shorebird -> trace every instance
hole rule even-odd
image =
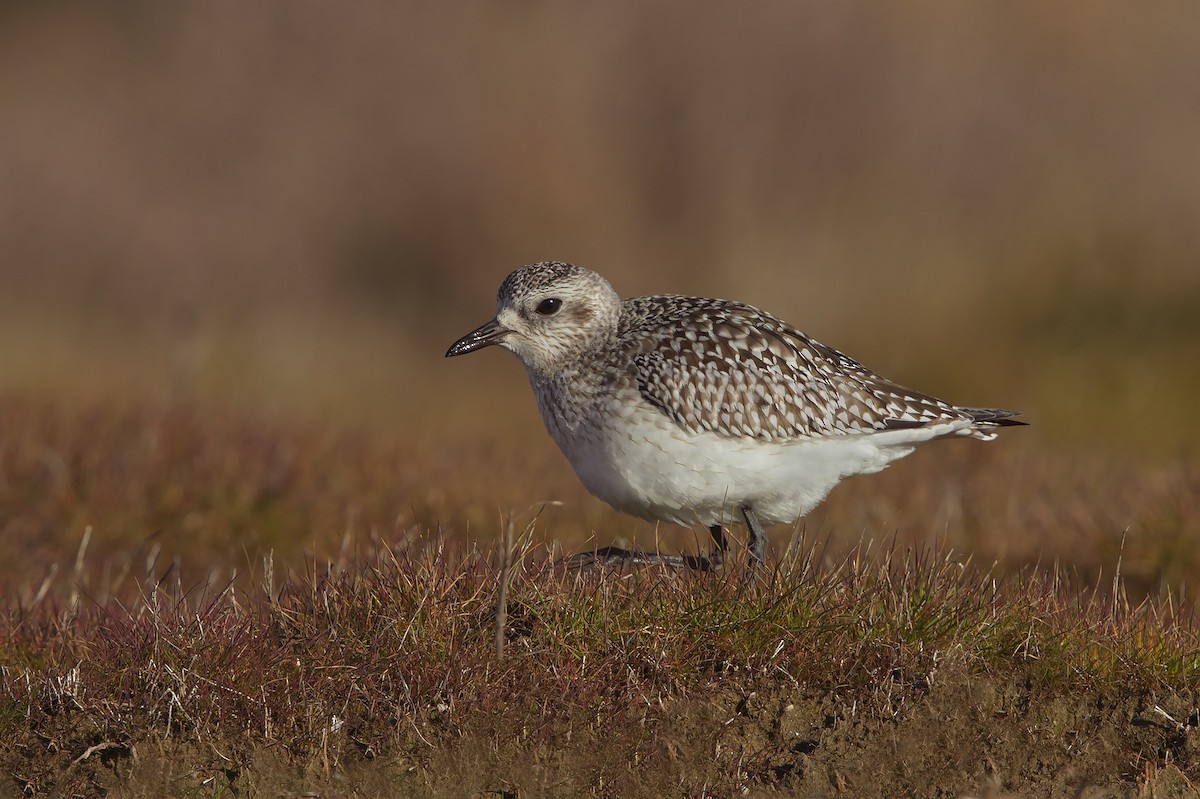
[[[452,358],[496,344],[514,353],[525,367],[547,429],[588,491],[618,510],[650,520],[708,527],[715,545],[708,558],[607,551],[641,561],[714,568],[723,562],[727,549],[725,530],[736,512],[748,528],[748,550],[754,563],[764,563],[767,542],[762,525],[793,522],[813,510],[843,478],[877,472],[929,440],[960,436],[991,441],[1000,427],[1022,424],[1014,411],[961,407],[897,385],[768,313],[743,303],[667,294],[622,300],[607,280],[592,270],[549,260],[512,271],[499,287],[495,317],[455,342],[445,355]]]

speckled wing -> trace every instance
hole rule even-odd
[[[981,419],[972,411],[902,388],[880,378],[850,358],[805,336],[776,318],[750,306],[718,300],[667,295],[626,300],[617,337],[643,398],[689,432],[707,431],[733,437],[779,441],[917,427],[941,420]],[[1002,411],[977,413],[1011,415]]]

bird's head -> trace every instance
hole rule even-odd
[[[513,271],[503,282],[498,292],[496,317],[459,339],[446,353],[447,357],[462,355],[496,343],[513,352],[534,376],[545,378],[556,374],[590,348],[597,346],[616,331],[621,311],[621,300],[608,282],[595,272],[562,262],[542,262]]]

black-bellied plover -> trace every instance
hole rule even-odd
[[[964,408],[899,386],[753,306],[717,299],[661,295],[622,300],[603,276],[563,262],[542,262],[513,271],[499,286],[496,317],[455,342],[445,355],[454,357],[496,344],[513,352],[525,366],[546,427],[589,491],[618,510],[646,519],[708,526],[716,545],[709,559],[641,555],[637,559],[715,567],[726,554],[725,527],[738,512],[748,527],[748,549],[755,563],[764,561],[766,545],[762,524],[791,523],[810,512],[842,478],[877,472],[926,441],[958,435],[990,441],[999,427],[1020,424],[1009,410]]]

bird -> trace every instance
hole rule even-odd
[[[748,530],[747,550],[753,567],[765,563],[767,542],[763,526],[794,522],[808,514],[844,478],[878,472],[928,440],[960,437],[991,441],[1002,427],[1026,424],[1011,410],[962,407],[900,386],[766,312],[740,302],[669,294],[622,299],[601,274],[563,261],[543,261],[511,271],[499,286],[495,317],[451,344],[445,357],[459,356],[496,345],[512,352],[524,365],[545,426],[586,489],[615,509],[647,520],[708,527],[714,544],[709,557],[657,556],[610,549],[636,560],[713,569],[723,565],[729,547],[725,531],[737,515]]]

